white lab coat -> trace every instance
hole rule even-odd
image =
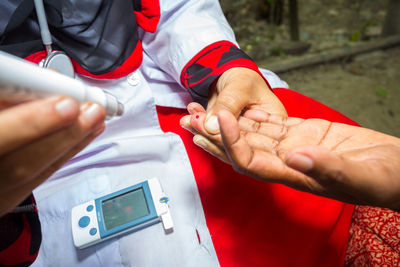
[[[118,97],[125,107],[125,114],[121,117],[107,120],[106,131],[34,191],[42,227],[43,240],[38,257],[32,266],[219,266],[218,261],[206,223],[197,187],[185,148],[180,138],[176,134],[162,132],[159,125],[155,107],[157,105],[185,108],[190,100],[190,96],[180,83],[180,74],[186,63],[203,48],[217,41],[226,40],[235,43],[234,34],[224,17],[217,0],[161,0],[161,18],[156,33],[150,33],[140,30],[144,53],[143,63],[128,83],[129,76],[113,80],[94,80],[80,76],[76,77],[89,84],[101,87]],[[174,223],[174,232],[166,235],[161,224],[156,224],[142,230],[115,238],[79,251],[73,246],[71,227],[71,207],[153,177],[157,177],[168,197]],[[274,73],[263,71],[272,87],[288,87]],[[198,241],[196,229],[200,236],[201,245]]]

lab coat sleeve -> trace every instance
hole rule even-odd
[[[189,90],[193,100],[206,107],[209,89],[213,83],[223,72],[233,67],[244,67],[259,71],[256,65],[243,51],[239,49],[232,30],[225,18],[218,1],[214,0],[187,0],[183,1],[169,0],[160,0],[160,20],[154,33],[146,32],[142,38],[144,52],[164,71],[166,72],[185,88]]]

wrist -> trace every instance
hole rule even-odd
[[[251,69],[242,67],[234,67],[225,71],[219,78],[216,82],[215,85],[218,93],[225,87],[229,86],[230,84],[237,83],[243,84],[242,88],[247,88],[251,89],[258,88],[268,88],[270,92],[271,89],[269,85],[259,73]]]

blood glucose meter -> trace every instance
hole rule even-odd
[[[146,181],[87,202],[83,204],[76,206],[72,209],[71,215],[72,231],[74,244],[77,248],[81,249],[125,233],[139,230],[143,228],[162,221],[166,233],[172,232],[173,228],[173,223],[170,211],[167,203],[168,199],[162,190],[161,186],[157,178],[153,178]]]

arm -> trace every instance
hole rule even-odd
[[[180,1],[160,0],[161,18],[156,33],[145,33],[142,39],[144,51],[160,68],[187,89],[191,95],[193,100],[207,108],[210,119],[220,109],[228,109],[237,117],[244,108],[263,108],[272,113],[286,115],[285,110],[279,101],[271,91],[267,81],[262,78],[256,65],[246,54],[237,47],[232,30],[225,19],[217,0],[191,1]],[[216,121],[215,115],[211,121]],[[214,132],[211,126],[210,131]]]
[[[284,118],[264,113],[250,111],[245,114],[246,118],[241,118],[238,123],[234,117],[227,112],[221,111],[218,115],[225,150],[235,169],[240,172],[264,181],[281,183],[300,190],[354,204],[378,206],[400,211],[400,139],[395,137],[364,128],[326,121],[319,119]]]

